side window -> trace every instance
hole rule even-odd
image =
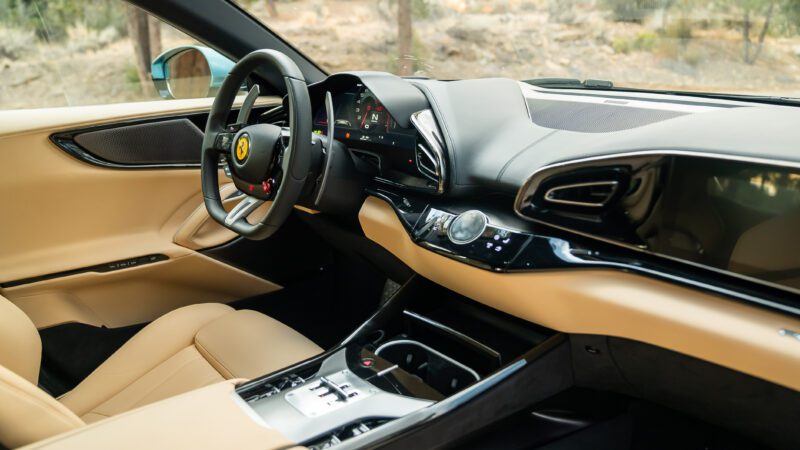
[[[151,79],[151,62],[165,50],[179,46],[197,44],[191,37],[122,0],[0,0],[0,110],[106,104],[158,100],[163,98]],[[173,97],[187,98],[208,96],[212,94],[209,89],[184,89]],[[199,73],[200,83],[208,81],[208,74]]]

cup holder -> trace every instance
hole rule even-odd
[[[445,396],[449,396],[475,382],[480,380],[480,376],[471,368],[419,342],[411,340],[395,340],[383,344],[376,350],[375,354],[392,363],[397,365],[408,373],[418,377],[425,383]]]

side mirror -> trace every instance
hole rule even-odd
[[[183,45],[166,51],[154,59],[151,65],[151,77],[158,93],[162,98],[169,99],[201,98],[215,95],[226,76],[235,63],[211,48],[194,45]]]

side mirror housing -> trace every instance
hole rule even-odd
[[[167,50],[154,59],[151,65],[151,76],[158,94],[165,99],[209,97],[215,95],[227,75],[234,66],[234,62],[214,50],[207,47],[192,45],[184,45]]]

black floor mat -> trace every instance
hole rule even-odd
[[[135,325],[113,329],[75,323],[69,323],[41,330],[39,331],[42,341],[42,361],[39,385],[53,396],[58,396],[72,389],[135,334],[143,328],[145,324]]]
[[[237,309],[249,309],[261,312],[291,327],[324,348],[331,348],[351,333],[378,308],[386,278],[364,263],[346,257],[340,256],[334,265],[315,276],[298,283],[290,285],[279,291],[234,302],[229,305]]]

